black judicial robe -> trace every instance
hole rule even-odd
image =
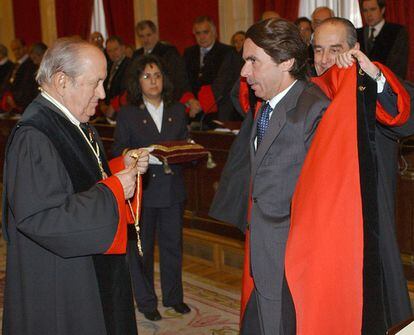
[[[118,194],[115,189],[98,182],[101,178],[95,158],[76,127],[71,123],[50,103],[40,95],[27,108],[21,120],[10,136],[7,148],[4,175],[3,211],[7,211],[7,218],[3,218],[3,233],[7,241],[7,261],[3,324],[3,335],[70,335],[137,334],[129,275],[124,255],[102,255],[110,250],[119,229],[118,220],[122,214]],[[118,179],[110,177],[103,182]],[[126,242],[126,223],[124,229]],[[105,169],[109,172],[105,161]]]
[[[388,83],[397,95],[397,115],[389,115],[376,100],[376,84],[366,75],[359,73],[355,81],[356,67],[343,71],[334,67],[321,77],[313,79],[329,97],[335,97],[319,125],[301,172],[292,201],[291,212],[292,222],[286,249],[285,266],[286,276],[295,306],[297,325],[297,334],[383,334],[395,322],[401,322],[411,315],[406,286],[402,277],[401,264],[397,256],[393,265],[388,260],[399,253],[393,232],[393,221],[386,222],[380,215],[386,212],[380,209],[387,204],[380,189],[386,183],[377,179],[385,177],[377,172],[383,168],[384,157],[380,158],[377,121],[390,128],[405,125],[410,115],[410,101],[407,93],[389,69],[380,64],[376,64],[384,74]]]

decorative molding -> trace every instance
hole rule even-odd
[[[0,0],[0,20],[1,24],[0,35],[0,43],[4,44],[8,49],[10,44],[10,43],[15,37],[13,13],[13,7],[12,0]],[[9,54],[9,58],[12,58],[12,55]]]
[[[56,40],[57,36],[56,14],[55,9],[55,0],[39,0],[40,12],[41,20],[42,40],[45,44],[49,46]]]
[[[142,20],[152,20],[158,27],[158,19],[157,0],[134,0],[134,18],[135,24],[138,22]],[[136,45],[139,49],[140,43],[137,37],[135,36]]]

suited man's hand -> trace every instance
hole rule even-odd
[[[352,49],[348,51],[341,54],[336,57],[336,63],[339,68],[346,68],[351,66],[357,60],[362,70],[366,73],[372,78],[376,78],[380,70],[375,64],[371,62],[367,56],[364,53],[357,49]]]
[[[134,194],[136,186],[136,176],[138,172],[138,170],[133,166],[131,166],[127,168],[115,174],[115,175],[119,180],[123,188],[125,199],[130,199]]]
[[[143,174],[147,171],[149,162],[149,153],[147,150],[143,149],[134,149],[127,151],[127,152],[124,156],[124,163],[126,167],[137,167],[139,173]]]
[[[190,99],[187,103],[189,108],[190,108],[189,114],[190,118],[194,118],[201,110],[201,106],[198,100],[196,99]]]

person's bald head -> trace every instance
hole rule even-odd
[[[314,51],[314,57],[315,69],[318,75],[322,74],[335,64],[336,56],[353,48],[359,49],[359,45],[357,42],[357,34],[354,26],[348,19],[334,17],[326,20],[318,26],[314,33],[312,44]]]
[[[329,18],[331,18],[335,16],[333,10],[328,7],[324,6],[320,7],[317,7],[313,12],[311,16],[312,28],[315,31],[318,26],[325,20]]]
[[[272,10],[267,10],[269,11],[264,11],[262,14],[261,18],[262,20],[266,20],[269,19],[274,18],[278,19],[281,18],[280,14]]]
[[[103,36],[100,32],[96,31],[90,34],[88,41],[89,39],[89,42],[97,47],[102,50],[104,49],[104,40]]]

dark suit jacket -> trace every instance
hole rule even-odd
[[[112,99],[117,96],[122,94],[126,89],[126,76],[128,67],[130,63],[130,59],[126,57],[122,61],[118,66],[114,75],[109,86],[109,81],[110,77],[111,67],[108,67],[108,74],[104,84],[105,91],[106,95],[105,100],[106,104],[109,104]]]
[[[35,80],[36,70],[37,72],[37,67],[32,61],[29,56],[23,63],[19,65],[16,62],[15,66],[19,66],[14,77],[14,81],[8,83],[7,88],[12,94],[16,104],[18,106],[19,110],[23,111],[32,101],[36,97],[38,93],[38,85]]]
[[[173,85],[174,89],[174,99],[179,101],[183,94],[187,92],[191,92],[184,61],[175,46],[167,44],[162,42],[158,42],[155,46],[151,52],[151,55],[154,55],[160,58],[166,68],[168,76]],[[136,59],[144,54],[144,49],[140,48],[134,52],[133,59]]]
[[[232,120],[237,118],[237,114],[231,102],[230,93],[233,86],[239,78],[242,60],[234,48],[216,41],[212,49],[204,56],[204,65],[200,69],[200,47],[196,45],[187,48],[184,53],[184,57],[193,94],[196,96],[200,90],[201,86],[210,84],[212,89],[218,109],[218,118],[222,120]]]
[[[385,24],[376,38],[371,52],[367,54],[367,44],[369,31],[369,27],[366,26],[362,28],[357,29],[358,42],[360,43],[361,50],[368,55],[371,60],[379,62],[388,66],[391,70],[402,78],[406,77],[408,62],[408,34],[406,28],[397,24],[385,22]]]
[[[1,97],[4,91],[5,87],[13,69],[14,65],[9,59],[6,63],[0,66],[0,97]]]
[[[187,119],[184,105],[176,103],[164,108],[161,133],[158,130],[151,116],[144,105],[138,106],[127,105],[122,107],[117,118],[117,123],[114,136],[113,155],[120,155],[125,148],[136,148],[145,147],[165,141],[179,140],[183,140],[187,138]],[[181,165],[171,165],[173,174],[165,174],[162,165],[150,165],[149,169],[143,177],[143,206],[152,207],[167,207],[175,203],[181,202],[185,200],[185,189]]]

